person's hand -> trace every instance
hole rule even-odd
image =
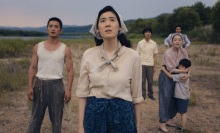
[[[85,127],[79,127],[78,129],[78,133],[85,133],[84,128]]]
[[[154,67],[154,73],[156,73],[156,67]]]
[[[34,96],[33,88],[28,88],[28,99],[31,101],[33,101],[33,94]]]
[[[181,82],[186,82],[189,77],[189,75],[185,75],[185,76],[181,78]]]
[[[190,68],[186,68],[185,71],[187,74],[190,70]]]
[[[68,90],[65,91],[64,100],[67,104],[71,99],[71,90],[66,89]]]

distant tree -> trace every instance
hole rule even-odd
[[[212,10],[212,14],[213,18],[212,25],[214,30],[213,39],[213,43],[220,43],[220,1],[216,2],[217,3],[213,6]]]
[[[145,29],[147,22],[146,24],[146,20],[142,19],[137,19],[134,23],[130,25],[130,31],[129,32],[131,33],[135,33],[140,34],[142,31],[144,27]]]
[[[157,30],[158,28],[157,34],[158,34],[164,37],[168,35],[169,34],[168,25],[168,19],[171,14],[164,14],[166,13],[162,14],[157,17],[156,16],[157,23],[158,21],[158,25]]]
[[[175,9],[173,14],[169,17],[168,22],[168,26],[172,33],[173,31],[174,33],[173,29],[174,31],[173,27],[177,24],[181,25],[182,26],[184,30],[188,31],[192,29],[197,26],[201,26],[201,22],[198,14],[195,10],[190,7],[182,7]]]
[[[211,24],[212,12],[211,8],[209,7],[205,7],[205,5],[201,2],[196,2],[192,7],[198,14],[201,21],[202,21],[202,25],[206,25]]]
[[[215,32],[220,33],[220,1],[219,1],[213,6],[212,10],[213,22],[212,21],[214,31],[217,31]]]

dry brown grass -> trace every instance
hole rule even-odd
[[[192,96],[190,105],[188,109],[187,133],[216,133],[220,132],[220,98],[219,94],[220,90],[220,74],[219,70],[220,66],[220,45],[200,45],[196,44],[191,46],[188,50],[189,56],[192,61],[193,65],[191,69],[190,85]],[[0,133],[23,133],[26,131],[31,113],[30,104],[27,99],[26,91],[21,91],[17,92],[13,92],[7,95],[12,101],[8,106],[3,106],[0,102]],[[77,132],[78,109],[78,101],[75,92],[79,74],[79,70],[82,53],[88,48],[93,46],[95,44],[88,44],[80,42],[81,43],[69,43],[72,49],[74,62],[75,76],[73,87],[72,95],[72,99],[69,105],[65,105],[65,110],[68,112],[64,114],[64,118],[68,118],[63,121],[63,126],[62,133],[68,133]],[[158,128],[158,124],[159,119],[158,114],[158,87],[154,86],[156,101],[154,101],[147,99],[143,102],[142,107],[141,124],[140,129],[140,133],[159,133]],[[154,76],[155,85],[157,83],[160,67],[162,56],[165,50],[164,45],[159,45],[159,49],[157,71]],[[51,125],[49,119],[47,112],[42,126],[41,133],[51,133]],[[180,124],[180,117],[181,116],[177,115],[174,121],[178,124]],[[173,133],[178,132],[173,128],[168,127],[168,130]]]

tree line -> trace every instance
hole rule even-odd
[[[172,11],[174,12],[170,14],[166,13],[160,15],[154,18],[144,19],[138,19],[133,22],[127,22],[126,25],[127,26],[129,31],[129,34],[132,38],[132,35],[137,34],[141,34],[144,27],[149,27],[153,29],[153,34],[162,37],[164,37],[171,33],[175,32],[174,28],[177,24],[182,26],[183,33],[187,33],[190,38],[195,40],[196,41],[206,41],[212,43],[219,43],[220,41],[220,1],[218,1],[218,3],[217,1],[213,7],[204,6],[206,5],[201,2],[197,2],[193,5],[191,6],[180,7]]]
[[[43,32],[31,31],[16,30],[1,29],[0,30],[0,36],[43,36],[47,35],[47,34]]]

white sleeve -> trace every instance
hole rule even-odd
[[[169,45],[170,41],[171,43],[172,35],[170,33],[169,35],[164,41],[164,45]]]

